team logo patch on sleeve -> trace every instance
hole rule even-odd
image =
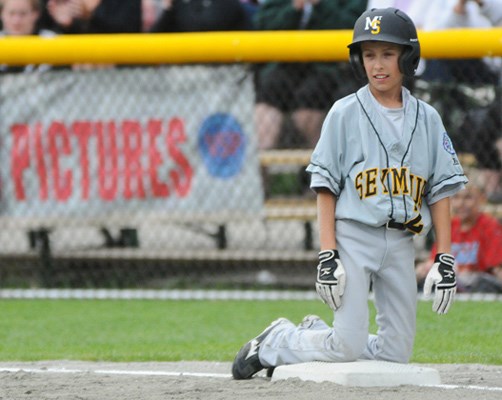
[[[449,153],[453,155],[456,153],[455,151],[452,143],[451,140],[446,132],[444,132],[443,135],[443,146],[445,150]]]

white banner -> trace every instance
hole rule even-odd
[[[98,70],[85,72],[57,71],[42,74],[23,74],[7,75],[0,78],[1,178],[1,215],[35,217],[101,216],[113,211],[203,212],[242,211],[252,213],[262,209],[263,196],[252,121],[254,100],[252,79],[242,66],[182,66],[172,67]]]

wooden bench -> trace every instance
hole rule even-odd
[[[43,260],[55,254],[51,245],[53,233],[63,228],[80,227],[95,229],[104,240],[101,246],[91,249],[80,249],[78,245],[70,250],[76,257],[80,257],[84,252],[91,254],[107,253],[112,255],[112,250],[126,254],[128,250],[133,250],[133,254],[143,254],[146,250],[140,251],[141,245],[137,231],[142,227],[176,226],[182,229],[206,236],[214,241],[214,251],[228,250],[228,224],[237,221],[255,221],[259,217],[267,218],[267,207],[262,212],[256,211],[241,211],[195,212],[152,212],[130,213],[119,212],[109,213],[105,216],[83,217],[2,217],[2,224],[4,229],[12,228],[26,232],[32,254],[39,254]],[[276,219],[273,210],[270,219]]]
[[[303,222],[304,236],[304,250],[308,251],[313,249],[313,223],[316,219],[316,206],[315,199],[309,199],[299,196],[279,196],[267,198],[264,205],[264,216],[265,220],[287,221],[296,221]],[[294,171],[301,167],[305,167],[309,164],[312,150],[308,149],[281,149],[277,150],[268,150],[259,152],[259,161],[262,168],[272,171],[275,167],[279,167],[279,173],[288,168]]]
[[[285,149],[283,150],[271,150],[261,151],[259,155],[259,159],[261,167],[268,167],[274,165],[285,165],[306,166],[309,164],[312,150],[306,149]]]
[[[304,239],[303,237],[304,250],[308,251],[314,249],[314,235],[313,224],[316,220],[317,216],[317,209],[315,200],[288,198],[279,198],[277,199],[268,199],[265,203],[265,214],[264,216],[266,220],[287,221],[298,221],[303,223]]]

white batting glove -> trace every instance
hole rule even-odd
[[[446,314],[454,300],[456,289],[456,278],[454,270],[454,263],[455,259],[452,255],[445,253],[440,253],[435,256],[434,263],[426,277],[423,291],[426,298],[430,297],[432,290],[432,288],[435,284],[435,295],[432,308],[437,314]]]
[[[339,255],[337,250],[324,250],[319,253],[319,264],[317,268],[316,290],[322,301],[335,311],[341,306],[341,298],[344,292],[346,277],[345,270],[340,260]]]

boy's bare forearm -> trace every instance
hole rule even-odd
[[[450,198],[445,198],[435,203],[430,206],[433,224],[436,236],[437,253],[451,253],[451,223],[450,202]]]
[[[328,190],[319,190],[317,197],[317,206],[319,230],[320,250],[336,249],[335,228],[335,219],[336,197]]]

